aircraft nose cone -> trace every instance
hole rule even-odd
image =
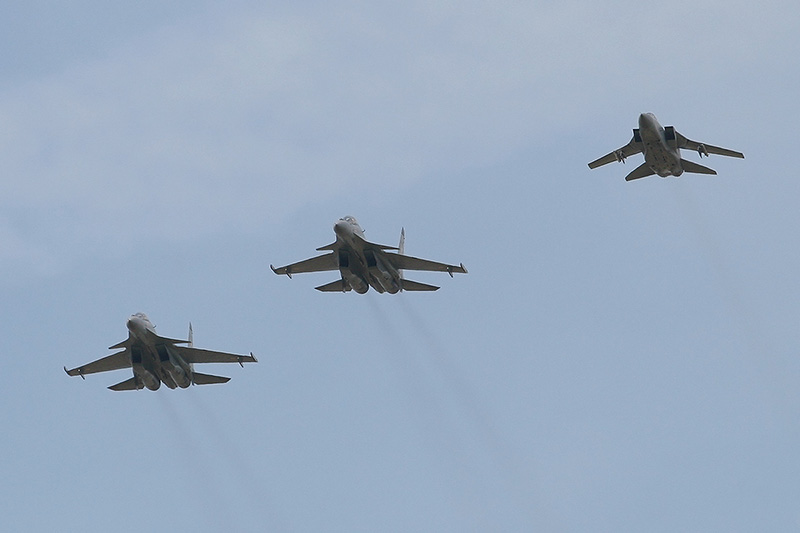
[[[639,119],[639,128],[646,128],[653,125],[654,121],[654,116],[650,113],[641,113]]]
[[[334,226],[334,230],[336,234],[343,237],[347,235],[350,229],[350,225],[346,222],[340,219]]]
[[[140,318],[134,316],[134,317],[129,318],[126,324],[127,328],[131,332],[135,335],[145,330],[146,328],[143,322]]]

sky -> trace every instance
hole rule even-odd
[[[71,2],[5,1],[0,11],[0,351],[3,360],[0,513],[8,530],[58,531],[219,531],[782,531],[800,529],[800,415],[798,198],[800,185],[793,160],[800,80],[798,6],[793,2],[680,1],[656,5],[639,2],[357,2],[147,1],[126,6],[81,0]],[[164,337],[184,337],[192,322],[196,347],[257,355],[257,365],[207,365],[198,371],[231,376],[229,384],[115,393],[105,388],[130,377],[130,370],[71,379],[62,371],[102,357],[127,335],[125,320],[135,312],[146,312]],[[371,241],[395,246],[404,227],[407,254],[467,266],[469,274],[406,273],[410,279],[442,286],[436,293],[319,293],[313,287],[335,280],[336,272],[277,277],[269,269],[313,256],[334,238],[333,223],[344,215],[356,216]],[[587,163],[627,143],[641,112],[650,112],[691,139],[745,152],[745,160],[713,156],[702,161],[720,174],[623,181],[643,156],[589,171]]]

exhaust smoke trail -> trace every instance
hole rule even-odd
[[[221,484],[217,474],[209,468],[202,468],[210,463],[200,452],[197,445],[198,439],[193,437],[185,420],[177,411],[172,398],[166,397],[174,391],[168,390],[155,391],[161,407],[160,411],[167,415],[166,423],[177,444],[171,448],[171,452],[178,456],[176,463],[181,464],[182,472],[176,475],[186,481],[190,491],[195,493],[192,499],[199,502],[211,501],[219,504],[210,509],[204,505],[200,505],[201,516],[206,516],[209,524],[213,524],[212,529],[217,530],[224,529],[235,523],[234,515],[232,511],[232,503],[226,496],[224,491],[218,490]]]
[[[395,368],[398,375],[402,377],[401,385],[405,386],[403,391],[408,400],[413,403],[419,414],[428,413],[432,410],[438,420],[443,420],[443,407],[434,393],[432,385],[426,382],[424,369],[414,350],[409,347],[404,337],[387,315],[380,305],[371,298],[367,297],[368,304],[371,309],[370,316],[376,320],[378,328],[388,337],[387,342],[382,345],[389,353],[389,361]]]
[[[434,449],[436,458],[446,457],[447,461],[437,460],[437,465],[448,479],[456,479],[463,478],[465,472],[453,457],[463,453],[464,445],[458,437],[458,432],[451,417],[446,415],[444,406],[431,380],[430,371],[419,357],[418,350],[409,345],[406,338],[377,302],[368,297],[372,318],[376,320],[378,329],[388,337],[384,344],[387,349],[386,354],[397,371],[403,396],[411,410],[413,419],[419,425],[420,433],[426,443],[426,448]],[[485,498],[481,492],[486,490],[484,480],[476,478],[474,470],[469,469],[466,473],[471,477],[469,484],[460,483],[459,488],[457,508],[477,509]],[[491,529],[491,524],[482,521],[478,529],[485,530]]]
[[[450,352],[441,342],[422,316],[418,314],[411,304],[401,297],[400,307],[426,344],[427,352],[436,366],[443,380],[448,384],[455,399],[455,403],[471,422],[473,426],[471,434],[479,439],[508,484],[509,499],[517,501],[516,506],[524,516],[528,525],[552,525],[552,521],[540,502],[543,501],[528,469],[499,435],[492,416],[484,407],[477,390],[470,385],[454,362]]]
[[[221,457],[227,462],[229,467],[227,471],[234,484],[240,486],[242,493],[236,498],[249,501],[248,508],[259,509],[270,518],[270,527],[285,530],[286,523],[276,507],[275,501],[268,488],[256,474],[256,465],[248,461],[237,443],[228,438],[228,433],[214,411],[201,396],[202,391],[196,391],[192,398],[194,405],[199,411],[197,418],[200,422],[202,430],[208,438],[203,440],[212,442],[211,450],[215,457]]]

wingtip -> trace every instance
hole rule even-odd
[[[253,352],[250,352],[250,356],[254,359],[252,360],[257,363],[258,361],[256,357],[254,356]]]
[[[273,272],[277,275],[281,275],[281,273],[277,271],[280,269],[276,269],[271,263],[270,266],[270,267]],[[288,276],[287,277],[291,279],[292,277],[291,272],[287,269],[288,270],[284,273]]]
[[[74,368],[76,369],[68,370],[64,365],[64,370],[67,374],[68,376],[73,377],[77,375],[79,375],[82,379],[86,380],[82,370],[82,367]]]

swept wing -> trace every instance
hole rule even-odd
[[[83,375],[122,369],[131,367],[131,363],[130,356],[127,349],[70,370],[65,369],[68,375],[73,376]]]
[[[284,274],[290,277],[292,274],[299,273],[317,272],[338,270],[338,266],[335,253],[327,254],[315,257],[285,266],[277,268],[270,265],[271,269],[277,274]]]
[[[245,362],[257,362],[257,360],[252,354],[248,355],[241,355],[229,353],[208,350],[191,347],[177,346],[172,346],[187,363],[193,364],[198,363],[237,363],[241,364]]]
[[[634,137],[628,144],[588,164],[588,166],[592,169],[614,162],[624,162],[627,157],[643,152],[643,143]]]
[[[461,273],[467,273],[466,268],[461,264],[456,266],[418,258],[397,253],[386,253],[382,256],[388,259],[396,269],[403,270],[435,271],[446,272],[452,275],[454,272]]]
[[[736,151],[707,144],[694,141],[687,138],[676,131],[676,137],[679,148],[696,151],[702,156],[712,154],[740,158],[744,158],[744,154]]]

